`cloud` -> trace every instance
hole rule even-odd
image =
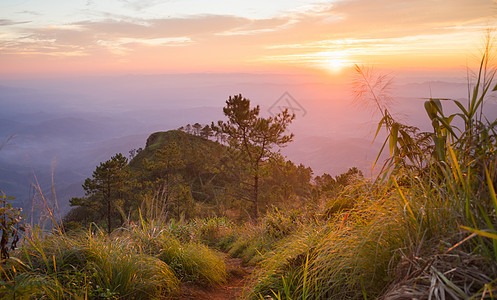
[[[215,66],[229,64],[250,65],[256,63],[266,64],[277,61],[284,64],[315,65],[323,61],[347,63],[355,62],[361,56],[377,56],[400,55],[417,52],[421,55],[430,55],[444,51],[459,53],[473,46],[468,41],[480,38],[479,31],[490,24],[495,24],[495,13],[497,8],[493,0],[368,0],[342,0],[300,7],[271,18],[256,19],[232,15],[217,15],[207,14],[168,18],[146,18],[109,14],[93,14],[91,19],[71,23],[39,27],[34,25],[11,26],[6,34],[0,34],[0,53],[13,55],[20,54],[85,56],[89,58],[123,61],[127,59],[136,63],[154,58],[163,62],[166,68],[171,61],[187,66],[195,64]],[[159,1],[122,1],[125,6],[140,10],[158,5]],[[26,23],[0,19],[0,27]]]
[[[139,19],[122,18],[120,21],[115,18],[93,21],[85,21],[75,22],[67,25],[51,26],[36,28],[20,29],[16,41],[11,41],[10,51],[15,51],[15,47],[25,49],[24,53],[30,49],[38,53],[45,53],[49,49],[53,48],[61,51],[68,48],[78,49],[78,53],[86,51],[90,52],[98,48],[105,48],[115,54],[120,55],[125,55],[138,43],[152,47],[157,46],[185,46],[194,44],[198,42],[206,42],[216,36],[223,35],[253,34],[278,30],[289,25],[289,20],[281,18],[254,20],[240,17],[223,15],[198,15],[183,18]],[[7,50],[4,43],[3,51]]]
[[[346,38],[351,36],[365,38],[398,37],[402,36],[441,32],[445,30],[447,26],[464,25],[476,22],[495,22],[496,8],[491,0],[474,0],[469,2],[465,0],[419,0],[415,1],[405,0],[373,0],[369,1],[350,0],[340,1],[327,7],[316,16],[310,15],[303,17],[303,22],[307,22],[310,26],[322,32],[318,27],[322,27],[329,36],[335,36],[341,38]],[[337,18],[338,22],[326,24],[326,20],[332,17]]]
[[[193,17],[181,18],[149,19],[121,20],[115,20],[111,19],[99,21],[85,21],[72,23],[84,30],[90,31],[101,36],[106,36],[110,38],[121,38],[125,37],[132,38],[159,38],[183,36],[193,36],[211,34],[234,28],[250,21],[246,19],[233,16],[203,15],[191,16]]]
[[[0,26],[9,26],[13,25],[22,24],[30,23],[30,21],[14,21],[6,19],[0,19]]]
[[[114,16],[106,19],[75,22],[68,25],[26,29],[22,33],[31,39],[42,42],[48,40],[57,44],[87,47],[98,45],[121,44],[122,39],[141,40],[151,45],[165,45],[169,43],[146,42],[147,40],[174,39],[188,39],[188,46],[200,41],[212,40],[219,43],[221,38],[236,38],[237,43],[241,39],[265,49],[272,50],[297,47],[284,45],[307,45],[304,47],[317,49],[329,46],[335,40],[348,40],[388,39],[430,34],[439,34],[457,31],[456,27],[473,25],[492,16],[494,12],[488,9],[489,0],[474,0],[469,6],[466,0],[420,0],[416,1],[398,0],[375,0],[369,1],[343,0],[332,4],[311,5],[287,12],[277,17],[265,19],[252,19],[228,15],[198,15],[172,18],[140,19]],[[155,0],[143,1],[122,0],[125,4],[143,7],[155,5],[159,2]],[[9,20],[0,20],[0,26],[20,24]]]
[[[141,10],[153,7],[160,4],[164,3],[164,1],[162,0],[137,0],[139,1],[133,0],[121,0],[119,1],[123,3],[128,7],[135,10]]]
[[[326,64],[327,60],[337,58],[349,63],[360,62],[361,58],[370,57],[375,60],[380,56],[400,56],[405,55],[416,56],[437,56],[444,52],[453,55],[460,55],[472,47],[479,47],[478,41],[485,29],[496,22],[495,14],[497,7],[491,0],[475,0],[470,3],[464,0],[420,0],[416,1],[398,0],[375,0],[369,1],[347,0],[302,11],[289,12],[290,17],[295,21],[290,28],[272,36],[263,42],[265,49],[264,54],[254,58],[254,62],[279,62],[284,64],[309,65]]]
[[[40,13],[35,11],[29,10],[25,10],[16,12],[18,14],[25,14],[35,16],[39,16],[42,14]]]
[[[291,54],[276,54],[263,56],[256,60],[269,62],[274,61],[291,64],[304,65],[319,67],[326,67],[332,61],[340,60],[343,65],[350,65],[361,63],[361,58],[372,56],[377,58],[382,56],[386,57],[403,55],[406,56],[428,53],[432,55],[438,52],[455,53],[454,49],[467,42],[467,38],[465,33],[454,32],[449,34],[445,34],[442,40],[439,35],[421,35],[404,37],[384,38],[358,39],[326,40],[308,43],[290,44],[285,45],[269,46],[268,50],[284,51],[285,50]]]
[[[289,27],[296,22],[292,18],[277,17],[279,18],[266,19],[252,20],[248,20],[241,26],[225,31],[217,33],[217,35],[223,35],[227,36],[238,35],[251,35],[263,33],[280,31]]]

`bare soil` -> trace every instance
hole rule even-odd
[[[233,258],[227,255],[225,259],[228,276],[226,283],[220,286],[207,288],[185,284],[182,288],[180,299],[197,300],[226,300],[243,299],[244,288],[249,281],[250,275],[253,271],[253,267],[249,267],[243,266],[241,258]]]

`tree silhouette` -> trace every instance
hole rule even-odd
[[[213,134],[213,132],[210,126],[206,125],[202,128],[202,129],[200,133],[201,137],[206,138],[204,139],[209,139]]]
[[[124,186],[129,175],[128,168],[128,160],[120,153],[118,153],[109,160],[99,164],[93,173],[92,178],[87,178],[83,185],[86,194],[86,198],[73,198],[70,200],[71,206],[83,206],[90,207],[98,211],[104,208],[107,221],[107,225],[108,233],[110,234],[112,230],[112,218],[113,206],[115,206],[117,201],[122,200]]]
[[[199,123],[195,123],[192,127],[193,133],[194,135],[199,136],[201,135],[202,125]]]
[[[164,147],[157,150],[154,156],[154,160],[146,160],[145,168],[149,174],[148,182],[152,189],[159,193],[162,201],[160,208],[159,214],[163,216],[170,212],[174,196],[179,188],[179,186],[183,181],[179,173],[180,170],[185,167],[185,162],[182,156],[181,150],[176,142],[171,142]],[[176,198],[176,204],[178,208],[180,205]]]
[[[292,141],[293,134],[285,134],[286,129],[296,116],[289,113],[287,109],[273,117],[263,118],[259,116],[260,108],[258,105],[254,108],[250,108],[250,100],[242,97],[241,93],[230,98],[226,101],[226,105],[223,109],[225,116],[229,119],[225,122],[220,120],[216,126],[213,122],[211,127],[217,132],[225,136],[229,146],[240,154],[239,158],[241,163],[245,163],[252,178],[250,186],[252,196],[250,200],[253,204],[252,218],[257,222],[258,214],[259,180],[261,175],[260,168],[262,163],[272,155],[272,149],[275,145],[281,147]]]

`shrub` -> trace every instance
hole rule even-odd
[[[19,234],[24,231],[24,227],[21,221],[22,220],[21,209],[12,207],[12,206],[7,200],[15,199],[11,197],[7,197],[0,189],[0,229],[1,233],[0,242],[0,259],[4,259],[9,258],[9,252],[15,249],[19,240]]]
[[[25,272],[21,274],[24,279],[24,283],[39,290],[36,292],[54,298],[46,293],[52,290],[57,290],[61,298],[79,295],[85,295],[95,299],[103,298],[126,297],[137,299],[146,299],[161,295],[168,295],[175,292],[178,284],[178,280],[168,265],[154,257],[140,254],[135,249],[127,237],[115,237],[109,238],[100,232],[94,233],[75,233],[70,236],[63,234],[48,234],[42,235],[38,230],[27,237],[23,249],[18,250],[17,255],[26,262]],[[55,286],[59,288],[48,290],[43,284],[37,285],[32,283],[38,282],[43,278],[48,278],[47,286]]]
[[[226,279],[226,273],[224,259],[220,254],[206,246],[193,241],[182,242],[170,233],[171,227],[156,226],[152,223],[147,223],[143,222],[141,227],[134,227],[129,230],[129,234],[135,246],[141,253],[156,257],[170,266],[178,278],[183,281],[187,281],[207,286],[222,284]]]

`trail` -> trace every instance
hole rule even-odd
[[[199,300],[228,300],[242,299],[243,294],[243,290],[249,279],[250,275],[253,271],[253,267],[244,267],[240,258],[233,258],[227,255],[225,258],[228,276],[226,283],[221,286],[208,288],[204,288],[196,286],[185,286],[180,299]]]

